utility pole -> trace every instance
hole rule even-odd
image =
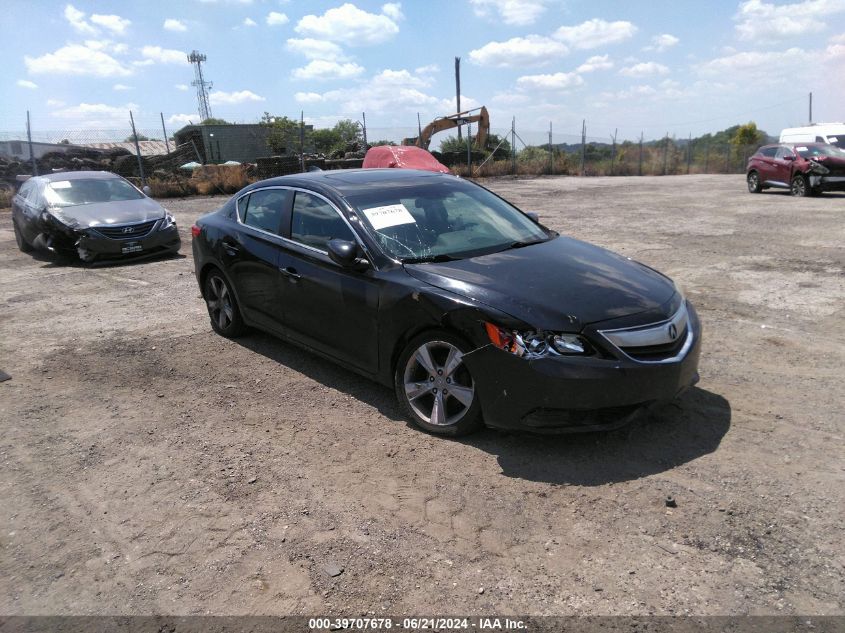
[[[166,146],[166,150],[168,154],[170,153],[168,137],[163,117],[163,112],[160,112],[161,121],[164,138],[164,139]]]
[[[367,136],[366,121],[366,117],[365,112],[362,112],[362,116],[363,124],[362,126],[363,130],[363,139],[365,147],[368,146]]]
[[[31,135],[30,118],[30,113],[31,112],[27,111],[27,130],[28,144],[33,173],[34,176],[39,176],[38,172],[36,160],[34,155]]]
[[[142,187],[146,186],[146,182],[145,175],[143,169],[143,164],[141,156],[138,138],[134,122],[134,118],[131,109],[130,112],[130,119],[133,135],[139,171]]]
[[[209,101],[208,92],[213,86],[212,82],[205,80],[202,71],[202,63],[206,61],[206,55],[200,53],[194,49],[187,57],[188,61],[194,66],[195,74],[195,79],[191,85],[196,87],[197,91],[198,112],[201,120],[200,123],[212,117]]]
[[[516,144],[515,119],[515,115],[512,119],[511,139],[512,161],[512,172],[515,176],[517,172],[516,165]]]
[[[456,100],[457,112],[460,113],[461,111],[460,70],[460,57],[455,57],[455,71],[456,93]],[[462,137],[461,127],[460,124],[457,129],[457,135],[459,141]]]
[[[299,143],[300,153],[301,171],[305,172],[304,140],[304,111],[305,110],[301,111]]]

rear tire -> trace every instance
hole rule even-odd
[[[750,193],[760,193],[763,188],[759,176],[758,172],[754,171],[750,171],[747,176],[747,183],[748,189]]]
[[[399,357],[394,376],[395,393],[403,413],[419,427],[432,434],[455,437],[469,434],[483,427],[479,398],[475,383],[468,369],[462,362],[462,355],[472,348],[462,339],[446,331],[433,330],[422,334],[411,341]]]
[[[212,327],[215,332],[227,338],[235,338],[244,333],[245,327],[233,292],[227,280],[219,270],[215,269],[208,274],[205,280],[203,297],[205,299]]]
[[[16,242],[18,247],[21,252],[26,253],[31,253],[34,249],[32,245],[28,242],[26,240],[18,227],[17,223],[13,218],[13,228]]]
[[[809,197],[811,188],[806,178],[803,174],[798,174],[793,177],[791,184],[790,191],[793,196],[800,197]]]

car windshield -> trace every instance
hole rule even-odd
[[[458,259],[523,246],[548,240],[557,234],[547,232],[511,205],[483,188],[466,181],[455,179],[428,184],[418,184],[375,188],[370,192],[349,196],[348,200],[356,208],[382,249],[389,255],[406,263]]]
[[[827,156],[831,156],[841,158],[845,158],[845,151],[833,145],[826,145],[816,144],[818,145],[796,146],[795,150],[803,159]]]
[[[93,178],[89,179],[58,180],[49,182],[44,193],[47,202],[52,206],[65,207],[107,202],[114,202],[139,199],[144,196],[128,182],[120,178]]]

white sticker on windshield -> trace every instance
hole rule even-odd
[[[834,143],[838,142],[838,138],[836,137],[828,137],[828,142],[830,143]]]
[[[367,209],[363,211],[373,228],[377,230],[394,226],[415,223],[417,222],[404,205],[400,203]]]
[[[801,147],[796,147],[796,150],[800,152],[803,151],[808,151],[808,148],[805,146]]]
[[[54,189],[68,189],[72,187],[70,181],[54,181],[49,184]]]

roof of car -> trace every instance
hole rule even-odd
[[[317,191],[324,190],[331,190],[341,195],[350,195],[371,189],[373,185],[384,187],[429,183],[455,181],[457,176],[420,170],[388,168],[361,169],[333,170],[309,172],[278,177],[254,183],[250,188],[259,188],[269,186],[300,186]]]
[[[82,179],[106,179],[121,178],[116,174],[105,171],[67,171],[63,172],[56,172],[47,174],[43,174],[38,177],[45,179],[51,182]]]

